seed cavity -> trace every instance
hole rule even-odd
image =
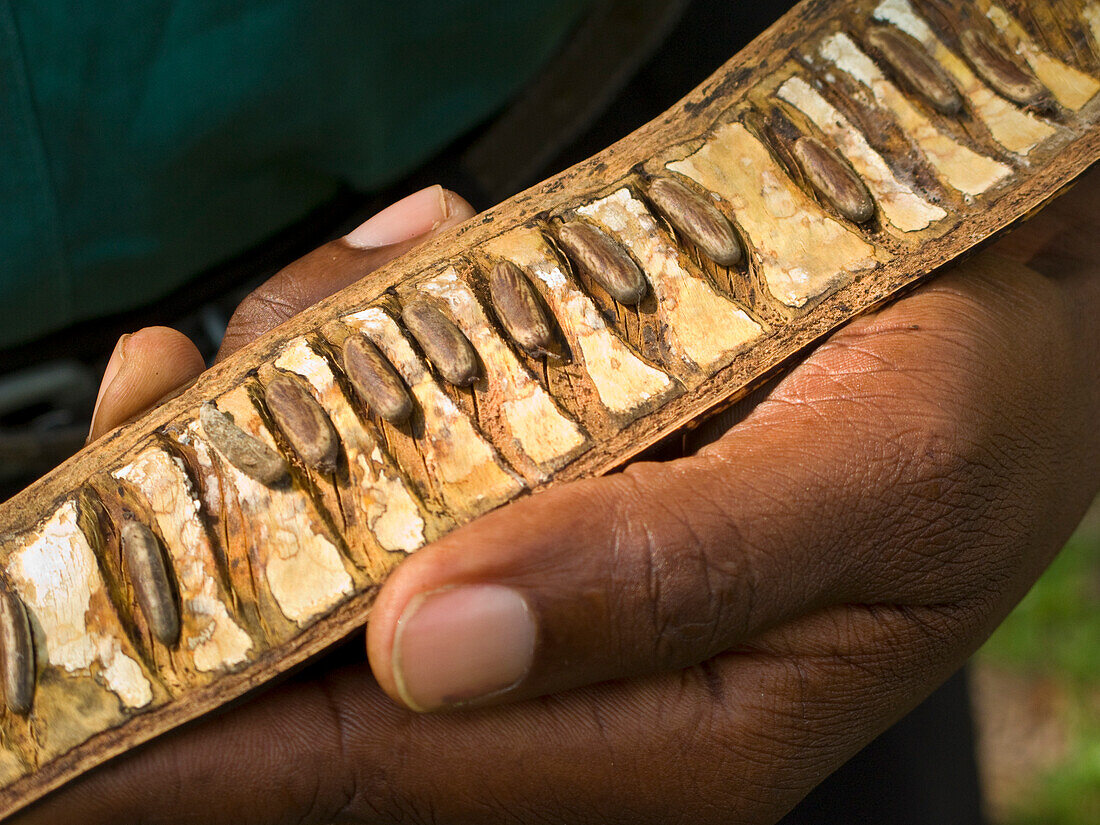
[[[667,177],[658,177],[651,182],[648,189],[649,199],[679,232],[693,243],[708,257],[720,266],[731,267],[737,265],[742,259],[743,253],[731,224],[714,204],[699,195],[677,180]]]
[[[957,114],[962,110],[963,100],[951,77],[917,40],[891,26],[874,26],[867,31],[866,42],[878,51],[893,70],[893,74],[926,100],[939,112],[949,115]]]
[[[831,149],[815,138],[803,135],[794,143],[793,151],[803,171],[817,191],[831,203],[843,216],[856,223],[867,222],[874,214],[874,201],[865,184],[847,164]]]
[[[211,444],[236,468],[250,477],[268,486],[274,485],[285,477],[288,469],[285,460],[264,442],[239,428],[230,416],[217,409],[213,403],[207,402],[200,407],[199,419],[204,431]]]
[[[477,357],[470,343],[453,322],[433,303],[426,299],[418,298],[405,305],[402,312],[402,319],[427,356],[445,380],[456,386],[469,386],[477,380],[479,371]]]
[[[550,324],[533,287],[523,271],[511,261],[502,260],[493,267],[489,281],[491,297],[498,317],[515,342],[533,355],[557,357],[552,351],[554,340]]]
[[[1046,96],[1046,90],[1038,79],[1012,59],[1007,48],[1001,43],[989,37],[986,33],[976,29],[967,29],[961,34],[960,43],[963,54],[979,76],[1000,95],[1023,106],[1035,105],[1043,101]]]
[[[31,711],[35,691],[35,657],[30,623],[24,604],[6,581],[0,580],[0,662],[5,700],[10,712],[25,716]]]
[[[571,221],[561,226],[558,231],[558,239],[568,255],[587,274],[604,288],[618,302],[625,305],[637,305],[647,294],[647,283],[639,267],[621,246],[593,225],[580,221]]]
[[[154,637],[163,644],[171,647],[177,643],[180,635],[180,618],[175,595],[161,545],[154,533],[145,524],[132,520],[126,522],[121,531],[121,544],[124,566],[134,588],[138,605],[147,622]]]
[[[409,418],[413,409],[412,401],[402,380],[385,357],[371,341],[361,334],[353,334],[345,341],[343,349],[343,364],[344,370],[357,393],[370,409],[392,424],[401,424]]]
[[[275,422],[307,466],[322,473],[331,474],[335,472],[337,463],[339,440],[334,428],[325,411],[301,381],[289,374],[280,374],[268,382],[265,391],[265,402]]]

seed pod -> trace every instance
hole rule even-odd
[[[265,398],[267,406],[279,428],[307,466],[325,474],[333,474],[336,469],[339,440],[330,420],[322,407],[298,379],[282,373],[274,378],[266,385]]]
[[[933,58],[919,41],[891,26],[876,26],[869,29],[866,35],[867,42],[879,52],[892,69],[895,76],[901,79],[914,91],[922,96],[936,109],[943,114],[952,115],[961,112],[963,101],[952,79],[945,69]]]
[[[178,642],[180,631],[180,617],[161,546],[153,532],[145,525],[136,521],[127,521],[121,532],[121,546],[124,565],[134,589],[138,605],[156,639],[167,646],[173,646]]]
[[[491,297],[498,316],[511,337],[524,349],[536,355],[552,355],[553,337],[550,325],[532,285],[519,267],[510,261],[499,261],[493,268],[489,280]]]
[[[19,715],[27,715],[32,707],[35,689],[35,659],[31,628],[25,607],[17,595],[6,582],[0,581],[0,657],[5,701],[10,711]]]
[[[648,189],[649,199],[681,234],[690,240],[708,257],[721,266],[731,267],[739,263],[742,257],[742,250],[732,227],[724,215],[710,202],[697,194],[679,181],[666,177],[658,177],[651,182]]]
[[[600,230],[590,224],[578,220],[562,225],[558,231],[558,238],[568,254],[585,272],[602,286],[617,301],[625,305],[636,305],[646,296],[647,283],[636,263],[617,243]]]
[[[344,370],[360,398],[375,412],[384,419],[394,424],[401,424],[410,417],[414,406],[402,380],[385,357],[370,340],[360,334],[353,334],[345,341],[343,349],[343,364]]]
[[[477,357],[471,345],[464,335],[436,305],[424,299],[416,299],[403,307],[402,319],[427,356],[446,380],[457,386],[469,386],[477,380],[479,371]]]
[[[991,87],[1005,98],[1024,106],[1036,104],[1042,101],[1045,96],[1045,89],[1038,79],[1012,59],[1005,46],[989,37],[982,31],[975,29],[967,29],[961,35],[960,42],[963,54],[979,76]]]
[[[794,143],[793,151],[803,171],[814,187],[844,216],[857,223],[867,222],[874,214],[874,202],[865,184],[835,152],[813,137],[803,136]]]
[[[211,403],[207,402],[200,407],[200,422],[209,441],[231,464],[250,477],[266,485],[274,485],[287,475],[287,466],[283,458],[264,442],[240,429],[229,416],[219,410]]]

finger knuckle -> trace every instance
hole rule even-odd
[[[755,606],[756,582],[748,553],[730,554],[729,547],[737,545],[736,526],[729,522],[724,508],[713,503],[702,490],[686,510],[683,502],[667,500],[660,490],[667,485],[670,464],[659,468],[640,467],[621,475],[620,491],[613,509],[615,543],[611,590],[620,599],[640,600],[648,609],[637,613],[629,637],[653,640],[652,658],[664,666],[678,668],[692,664],[725,648],[748,627]],[[624,655],[636,657],[636,653],[624,649]]]

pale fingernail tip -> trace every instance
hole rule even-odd
[[[439,206],[441,217],[440,223],[444,222],[452,217],[454,211],[453,206],[453,202],[454,194],[440,186],[437,185],[439,201]]]
[[[91,442],[96,433],[96,421],[103,397],[118,373],[125,359],[125,346],[133,334],[127,332],[118,339],[105,368],[94,406],[85,445]]]
[[[407,196],[383,209],[344,237],[344,241],[350,246],[362,249],[374,249],[409,241],[424,235],[436,228],[448,217],[449,210],[444,189],[438,185],[433,185]]]
[[[410,601],[398,622],[392,654],[393,675],[398,695],[409,708],[418,711],[434,711],[465,704],[505,692],[522,682],[530,670],[534,655],[537,633],[535,619],[525,598],[516,590],[496,585],[471,585],[418,595]]]

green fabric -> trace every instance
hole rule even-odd
[[[263,240],[331,197],[342,183],[367,191],[395,180],[502,105],[546,60],[590,0],[439,0],[355,3],[336,0],[155,0],[107,3],[82,0],[0,0],[0,315],[0,346],[24,341],[80,320],[149,303],[209,266]]]

